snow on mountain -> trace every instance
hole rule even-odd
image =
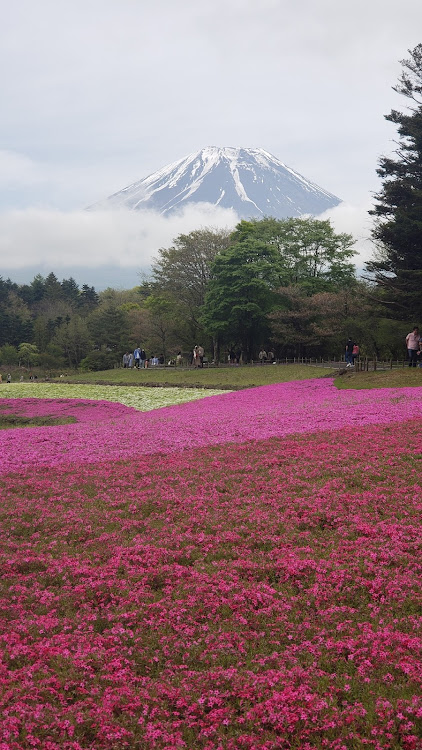
[[[189,203],[208,203],[234,209],[240,218],[271,216],[279,219],[307,214],[317,215],[341,203],[340,199],[306,179],[266,151],[259,148],[207,147],[165,167],[94,205],[90,209],[127,208],[135,210],[152,209],[165,216],[181,210]]]

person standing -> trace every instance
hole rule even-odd
[[[408,353],[409,367],[416,367],[418,359],[418,352],[420,348],[420,339],[419,330],[418,326],[414,326],[413,330],[406,337],[406,345]]]
[[[346,343],[345,350],[345,355],[346,367],[350,367],[353,366],[353,353],[354,343],[353,339],[349,337]]]
[[[139,346],[137,347],[136,347],[133,353],[135,370],[136,369],[139,369],[140,365],[140,358],[141,350]]]
[[[359,356],[360,350],[359,345],[355,343],[353,347],[352,356],[352,364],[355,365],[355,361]]]
[[[198,345],[197,350],[198,350],[199,362],[200,362],[199,366],[202,368],[203,368],[204,356],[204,348],[200,345]]]

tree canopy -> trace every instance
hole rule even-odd
[[[350,260],[353,255],[354,238],[348,234],[335,232],[329,220],[309,218],[292,218],[281,220],[266,218],[262,220],[241,221],[232,236],[232,242],[241,241],[247,237],[255,239],[276,250],[278,259],[277,265],[280,284],[284,286],[291,284],[299,284],[310,293],[329,291],[354,279],[354,267]]]
[[[166,296],[173,304],[173,314],[183,320],[187,328],[185,336],[189,341],[197,338],[201,326],[199,318],[210,278],[211,266],[217,254],[227,248],[230,243],[230,232],[225,230],[201,229],[192,231],[188,234],[182,234],[175,238],[171,247],[159,249],[158,254],[152,266],[152,293],[161,297]]]
[[[268,218],[263,220],[241,221],[231,237],[231,245],[217,255],[211,267],[211,274],[201,319],[206,331],[222,344],[240,348],[248,360],[269,339],[271,330],[270,315],[274,310],[285,305],[278,292],[278,288],[298,284],[302,294],[313,294],[318,292],[333,291],[340,287],[354,282],[354,269],[349,260],[353,253],[353,238],[346,234],[336,234],[329,221],[322,221],[315,219],[293,219],[279,220]]]
[[[422,253],[421,249],[422,233],[422,43],[409,51],[410,57],[401,61],[403,69],[399,82],[393,89],[408,100],[409,106],[403,111],[392,110],[385,118],[397,126],[399,139],[395,155],[382,157],[377,172],[384,183],[376,198],[376,204],[372,214],[376,217],[373,237],[377,244],[377,254],[366,266],[373,275],[382,301],[389,306],[393,316],[417,319],[422,316]]]

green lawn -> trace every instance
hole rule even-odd
[[[59,382],[96,384],[147,385],[202,387],[220,389],[235,389],[298,380],[317,378],[329,375],[331,371],[325,368],[301,365],[258,365],[254,366],[228,367],[195,369],[172,368],[160,369],[151,368],[144,370],[115,369],[106,371],[85,373],[67,377]]]
[[[344,389],[365,389],[382,388],[411,387],[422,386],[422,368],[411,368],[407,367],[395,370],[391,370],[371,372],[347,372],[335,379],[335,384],[337,388]]]
[[[196,369],[174,368],[151,368],[144,370],[113,369],[105,371],[81,373],[52,381],[63,384],[72,383],[99,385],[158,386],[221,389],[233,390],[274,383],[334,376],[336,387],[342,389],[366,389],[422,386],[422,368],[410,368],[406,367],[392,370],[369,372],[360,372],[348,371],[336,377],[338,371],[317,366],[289,365],[278,365],[227,367]]]

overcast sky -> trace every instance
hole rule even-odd
[[[362,255],[370,256],[368,209],[374,192],[381,187],[375,172],[380,155],[392,151],[396,130],[382,116],[406,103],[392,89],[401,72],[400,62],[422,39],[422,3],[418,0],[271,0],[99,0],[1,0],[0,89],[2,108],[0,125],[0,275],[17,280],[52,270],[61,278],[76,272],[83,281],[102,287],[107,272],[115,285],[132,286],[138,283],[137,270],[146,267],[159,246],[168,245],[176,234],[203,226],[230,226],[237,218],[228,212],[189,210],[181,217],[166,220],[156,215],[85,213],[83,208],[174,161],[208,145],[262,147],[317,184],[342,198],[344,203],[330,214],[337,229],[355,233]]]

